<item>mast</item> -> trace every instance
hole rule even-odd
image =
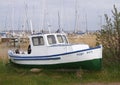
[[[87,12],[85,15],[85,21],[86,33],[88,33],[88,28],[87,17]]]
[[[43,33],[43,29],[45,29],[45,24],[46,12],[46,6],[45,5],[46,1],[45,0],[41,0],[43,1],[43,10],[41,11],[43,11],[42,15],[43,13],[42,18],[42,26],[41,30]]]
[[[51,33],[51,27],[50,20],[50,16],[48,12],[47,13],[46,18],[47,16],[47,24],[48,32]]]
[[[78,7],[79,9],[78,2],[77,0],[75,2],[75,24],[74,29],[74,33],[78,32],[78,29],[79,25],[78,27],[79,18]]]
[[[5,27],[4,28],[6,32],[7,30],[7,15],[5,18]]]
[[[47,23],[48,27],[49,33],[51,33],[51,28],[50,30],[51,26],[49,23]]]
[[[12,27],[11,25],[12,29],[12,35],[14,36],[15,35],[14,30],[14,6],[13,4],[12,13]]]
[[[60,15],[58,10],[58,25],[60,32],[61,30],[61,26],[60,23],[61,25],[60,20]]]
[[[100,21],[99,22],[99,26],[101,30],[102,27],[102,15],[99,15]]]
[[[60,17],[59,10],[58,12],[58,28],[57,32],[63,32],[62,28],[61,27]]]
[[[26,16],[25,19],[25,23],[27,26],[27,33],[29,30],[28,31],[29,27],[29,26],[28,13],[28,6],[25,2],[25,12]],[[26,29],[26,28],[25,27],[25,29]]]
[[[25,23],[27,26],[28,27],[23,29],[27,29],[27,32],[31,31],[32,35],[33,33],[33,27],[32,22],[30,16],[28,16],[28,6],[25,2],[25,15],[26,13],[25,19]],[[24,25],[24,27],[25,27],[25,26]]]

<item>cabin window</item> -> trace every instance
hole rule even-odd
[[[32,39],[34,47],[35,46],[44,45],[44,41],[42,36],[38,37],[33,37]]]
[[[58,42],[60,43],[64,43],[63,39],[61,35],[57,35]]]
[[[56,44],[55,36],[53,35],[48,35],[47,37],[49,45],[50,44]]]
[[[64,42],[67,43],[68,43],[67,39],[65,35],[63,35]]]

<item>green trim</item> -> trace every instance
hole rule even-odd
[[[102,66],[102,59],[93,59],[95,60],[91,60],[79,62],[65,63],[60,64],[56,64],[52,65],[54,64],[50,65],[26,65],[16,64],[12,62],[10,63],[12,63],[16,66],[18,67],[19,65],[19,67],[32,68],[37,67],[47,69],[79,69],[80,68],[90,70],[100,70]]]

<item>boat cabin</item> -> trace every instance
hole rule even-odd
[[[30,41],[32,46],[48,46],[57,45],[64,44],[68,44],[68,41],[65,34],[54,33],[52,34],[43,34],[37,35],[33,35],[29,38],[32,39]]]
[[[67,47],[65,46],[69,46],[69,43],[67,38],[65,34],[61,33],[63,34],[59,33],[52,33],[48,34],[41,34],[33,35],[29,37],[30,39],[30,44],[28,48],[28,54],[29,54],[33,53],[38,55],[38,53],[41,54],[50,54],[48,55],[55,53],[62,53],[66,52],[65,48]]]

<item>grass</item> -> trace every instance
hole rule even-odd
[[[119,63],[118,65],[103,66],[102,70],[100,71],[87,71],[83,70],[75,71],[60,71],[56,70],[44,69],[40,72],[38,73],[34,73],[30,71],[30,69],[21,68],[17,67],[12,66],[14,65],[8,64],[3,64],[2,60],[1,62],[0,60],[0,85],[72,85],[88,83],[99,82],[97,83],[101,82],[105,83],[116,82],[120,82],[120,67]]]

